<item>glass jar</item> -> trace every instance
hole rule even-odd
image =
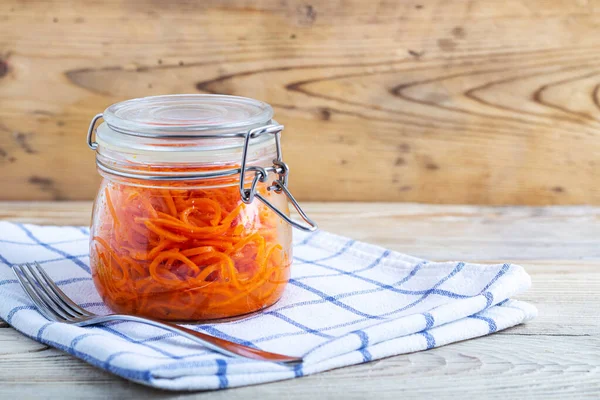
[[[130,100],[112,105],[93,119],[88,132],[88,145],[96,151],[96,163],[103,180],[94,206],[90,240],[90,258],[93,280],[105,303],[115,312],[176,321],[193,321],[233,317],[261,310],[279,300],[289,279],[292,257],[291,226],[312,232],[317,227],[302,211],[287,188],[288,166],[282,161],[279,137],[283,127],[272,119],[273,111],[269,105],[252,99],[220,95],[170,95]],[[296,208],[306,223],[297,222],[289,217],[288,199]],[[95,129],[100,117],[105,121]]]

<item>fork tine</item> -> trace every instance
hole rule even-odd
[[[43,314],[48,320],[52,320],[56,321],[60,320],[60,316],[52,311],[42,300],[33,289],[33,285],[29,281],[27,277],[24,273],[21,265],[13,267],[13,272],[17,278],[21,286],[26,293],[36,306],[39,312]]]
[[[68,312],[74,317],[87,316],[93,316],[95,315],[82,308],[72,301],[55,283],[48,275],[38,262],[34,262],[34,266],[33,269],[40,274],[43,281],[49,287],[55,301],[60,301],[64,309]]]
[[[71,317],[67,314],[50,299],[43,284],[37,280],[31,271],[31,265],[26,262],[25,266],[21,266],[21,270],[30,283],[31,288],[38,296],[42,300],[45,305],[61,318],[64,320],[69,320]]]
[[[62,313],[66,315],[65,318],[68,320],[81,317],[81,314],[76,313],[70,309],[68,305],[58,297],[56,295],[47,283],[45,279],[41,275],[38,269],[30,264],[27,264],[27,270],[32,274],[35,279],[37,283],[39,283],[38,289],[45,294],[47,298],[51,301],[57,310],[57,312],[62,311]]]

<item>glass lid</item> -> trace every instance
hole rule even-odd
[[[270,105],[260,101],[243,97],[223,95],[201,94],[186,94],[182,95],[168,95],[147,97],[129,100],[114,104],[107,108],[103,114],[106,124],[114,131],[135,136],[150,137],[194,137],[219,136],[228,134],[245,132],[250,129],[264,125],[272,119],[273,111]]]
[[[273,109],[266,103],[253,99],[235,96],[202,94],[156,96],[129,100],[114,104],[108,107],[102,115],[104,122],[97,127],[96,136],[99,157],[106,161],[128,160],[133,163],[181,165],[196,162],[240,162],[244,141],[244,135],[252,129],[277,124],[273,119]],[[269,154],[275,149],[275,139],[273,135],[261,135],[250,140],[249,160]]]

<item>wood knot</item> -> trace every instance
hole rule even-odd
[[[424,51],[416,52],[418,51],[411,50],[409,49],[408,51],[409,55],[418,59],[425,53]]]
[[[321,120],[328,121],[331,119],[331,115],[332,115],[331,111],[327,108],[320,108],[319,111],[319,116]]]
[[[398,150],[403,153],[407,153],[410,152],[411,148],[409,144],[407,143],[403,143],[398,145]]]
[[[317,13],[315,9],[312,5],[303,5],[298,7],[299,23],[303,25],[311,25],[315,22],[317,17]]]
[[[439,39],[437,42],[439,48],[443,51],[452,51],[457,47],[457,43],[450,39],[442,38],[444,39]]]
[[[34,154],[38,152],[33,148],[29,142],[29,140],[32,135],[32,133],[15,132],[13,135],[15,141],[19,146],[24,151],[29,154]]]
[[[0,78],[5,77],[3,76],[7,75],[9,69],[8,66],[7,62],[4,60],[0,59]]]
[[[461,39],[465,37],[466,35],[464,28],[460,27],[462,26],[458,26],[454,28],[453,28],[451,32],[454,37],[457,38]]]
[[[48,187],[52,186],[54,183],[53,179],[37,176],[31,176],[28,181],[30,183],[34,185],[36,185],[44,187]]]

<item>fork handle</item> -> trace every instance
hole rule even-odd
[[[264,361],[291,364],[302,363],[302,358],[283,355],[269,352],[236,343],[199,332],[177,325],[161,321],[129,315],[114,314],[105,316],[97,316],[73,324],[79,326],[88,326],[113,321],[124,321],[137,322],[156,327],[178,334],[219,353],[230,356],[247,358]]]

